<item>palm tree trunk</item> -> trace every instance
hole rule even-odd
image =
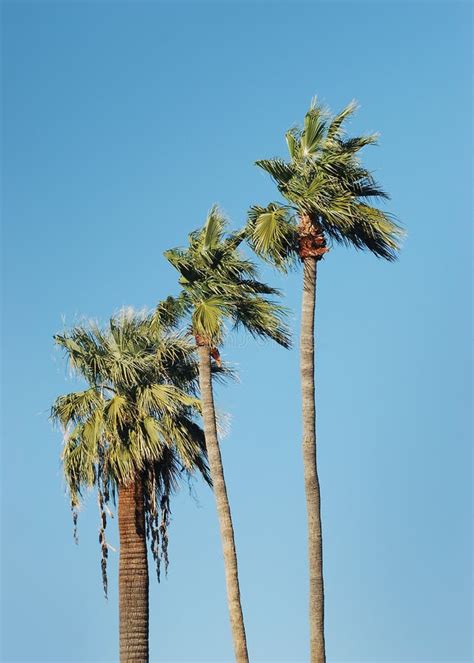
[[[220,450],[218,442],[211,372],[210,347],[198,343],[199,361],[199,376],[202,404],[205,437],[209,464],[217,508],[223,551],[228,601],[235,656],[237,663],[248,663],[248,655],[245,630],[240,595],[236,549],[230,507],[228,499]]]
[[[316,446],[315,378],[314,373],[314,318],[316,298],[316,284],[317,258],[310,256],[303,260],[304,268],[300,348],[300,362],[302,397],[303,431],[303,440],[302,445],[308,529],[309,582],[310,654],[310,663],[326,663],[324,632],[324,597],[321,514],[320,505],[320,489],[317,469]]]
[[[145,524],[143,485],[140,476],[134,482],[119,487],[119,502],[118,511],[120,546],[119,577],[120,663],[149,663],[149,643],[148,639],[149,615],[149,587]]]

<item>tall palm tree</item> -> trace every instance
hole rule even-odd
[[[175,249],[165,252],[165,256],[180,274],[181,293],[176,304],[190,314],[191,329],[196,341],[199,359],[199,378],[206,445],[216,501],[224,558],[227,593],[235,656],[238,663],[246,663],[248,659],[246,636],[241,602],[236,551],[233,526],[217,432],[214,399],[211,378],[211,358],[220,363],[218,347],[223,341],[225,324],[227,320],[235,327],[242,327],[255,336],[272,339],[284,347],[289,347],[289,336],[283,321],[285,310],[270,298],[279,292],[257,280],[256,266],[240,254],[238,248],[245,236],[243,232],[226,233],[227,221],[215,205],[208,216],[203,228],[189,234],[189,246],[186,250]]]
[[[334,117],[314,101],[305,117],[303,128],[292,128],[285,134],[290,160],[276,159],[256,161],[257,165],[271,175],[285,203],[274,202],[264,207],[255,206],[250,209],[247,226],[248,239],[255,252],[284,272],[295,266],[299,259],[303,264],[303,286],[300,349],[300,363],[302,394],[303,436],[302,444],[308,527],[310,638],[311,663],[323,663],[325,659],[324,618],[324,599],[320,489],[317,469],[314,361],[314,324],[317,264],[329,250],[328,240],[368,250],[377,256],[389,260],[395,259],[402,233],[390,215],[372,204],[372,200],[388,197],[360,161],[358,154],[362,147],[376,143],[377,135],[347,138],[344,133],[344,123],[355,111],[356,105],[353,101]]]
[[[186,338],[171,332],[177,318],[165,302],[158,306],[154,316],[140,316],[125,312],[111,319],[105,331],[93,324],[75,326],[71,332],[55,336],[56,343],[64,349],[74,372],[87,382],[87,389],[60,396],[52,406],[52,416],[64,429],[63,469],[70,495],[76,537],[77,513],[84,488],[97,488],[101,523],[99,539],[102,551],[102,578],[106,595],[108,546],[105,535],[109,500],[118,493],[118,516],[120,547],[119,576],[120,656],[121,663],[149,661],[148,623],[149,619],[148,592],[147,535],[156,565],[159,580],[161,559],[168,566],[167,537],[170,495],[184,474],[189,476],[196,468],[209,483],[204,434],[195,419],[200,410],[199,401],[195,395],[198,375],[194,345]]]

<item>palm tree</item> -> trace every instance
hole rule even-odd
[[[167,550],[170,495],[184,474],[188,477],[196,468],[209,483],[204,434],[194,418],[200,411],[199,401],[195,395],[198,375],[193,346],[187,338],[171,331],[176,322],[176,317],[166,302],[158,306],[154,316],[135,315],[127,311],[111,319],[108,327],[103,331],[95,324],[78,325],[71,332],[55,336],[56,343],[64,349],[74,372],[87,382],[87,389],[60,396],[52,406],[52,416],[64,429],[63,467],[71,501],[75,537],[77,542],[77,514],[83,491],[93,487],[97,488],[101,523],[99,539],[102,552],[102,577],[106,596],[108,546],[105,536],[109,501],[118,493],[118,516],[120,547],[119,575],[120,661],[144,663],[149,660],[148,625],[149,618],[148,591],[147,536],[156,565],[159,580],[161,559],[168,566]]]
[[[367,249],[379,257],[394,261],[402,232],[390,215],[372,204],[373,199],[388,197],[357,157],[361,148],[376,143],[377,135],[371,135],[348,138],[344,135],[344,122],[357,108],[353,101],[334,117],[314,100],[305,117],[303,128],[292,128],[285,134],[290,160],[273,159],[257,161],[257,165],[271,175],[280,193],[287,200],[283,203],[273,202],[265,207],[254,206],[249,211],[247,231],[250,244],[257,254],[284,272],[295,266],[299,259],[303,264],[303,286],[300,349],[300,363],[302,394],[303,436],[302,445],[308,526],[310,643],[311,663],[323,663],[325,659],[324,620],[324,600],[320,490],[317,468],[314,362],[314,323],[317,264],[329,249],[327,239],[360,249]]]
[[[236,550],[233,526],[217,432],[214,399],[211,378],[211,358],[220,363],[218,347],[223,341],[225,321],[230,321],[234,327],[243,327],[254,336],[272,339],[284,347],[289,347],[289,336],[283,320],[286,311],[269,297],[279,294],[276,290],[257,280],[256,266],[240,254],[238,248],[245,236],[243,232],[226,234],[227,221],[215,205],[211,210],[203,228],[189,234],[189,247],[185,250],[175,249],[165,252],[165,256],[180,274],[181,293],[175,304],[191,316],[191,331],[195,338],[199,357],[199,378],[206,445],[215,496],[223,550],[228,601],[235,656],[238,663],[248,663],[248,654],[245,629],[241,603]]]

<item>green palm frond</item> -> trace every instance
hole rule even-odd
[[[198,466],[206,482],[210,483],[209,472],[205,455],[205,438],[202,430],[191,417],[180,417],[179,422],[171,418],[163,418],[161,432],[166,447],[177,448],[179,458],[183,468],[190,473],[194,466]]]
[[[402,228],[396,224],[389,214],[381,210],[366,204],[360,203],[354,206],[354,214],[355,218],[354,227],[354,231],[349,237],[352,244],[359,249],[368,249],[378,257],[391,261],[396,260],[401,245],[401,241],[405,234]]]
[[[196,398],[186,393],[181,389],[171,384],[154,384],[138,387],[136,394],[136,398],[137,408],[139,412],[148,413],[157,417],[168,415],[176,415],[185,407],[195,407],[198,402]]]
[[[325,115],[324,108],[314,103],[305,116],[303,129],[301,135],[301,140],[302,156],[305,157],[314,154],[320,146],[324,138],[327,126],[325,119]]]
[[[368,135],[350,138],[345,140],[340,140],[340,147],[342,151],[354,155],[363,148],[370,145],[376,145],[378,142],[379,134],[376,133]]]
[[[352,115],[354,114],[358,107],[357,101],[352,100],[342,111],[333,117],[329,124],[327,131],[327,137],[329,140],[339,138],[342,132],[344,122]]]
[[[285,320],[288,314],[288,309],[264,298],[256,296],[255,297],[247,296],[236,299],[233,309],[233,313],[232,317],[236,328],[242,327],[253,336],[257,338],[270,339],[274,341],[285,348],[291,348],[291,336],[285,323]]]
[[[292,160],[296,159],[299,153],[300,147],[300,132],[296,129],[292,128],[286,132],[285,137],[290,157]]]
[[[81,443],[90,456],[92,458],[96,457],[98,447],[100,447],[102,442],[102,437],[105,430],[105,423],[103,417],[103,412],[97,409],[85,418],[82,428],[81,435]]]
[[[245,228],[242,228],[236,231],[231,232],[230,231],[223,241],[223,250],[226,256],[233,253],[245,240]]]
[[[125,428],[128,416],[127,413],[127,401],[125,396],[116,394],[108,400],[104,408],[104,417],[108,426],[112,431]]]
[[[214,205],[211,209],[206,220],[202,233],[201,240],[202,249],[205,251],[213,250],[218,246],[222,239],[227,223],[226,219],[219,209],[217,205]]]
[[[161,427],[155,416],[144,416],[141,423],[143,436],[146,440],[146,447],[145,454],[153,460],[158,460],[161,458],[162,450],[160,443],[160,432]]]
[[[103,407],[103,396],[95,389],[91,388],[86,390],[78,392],[74,392],[57,398],[51,409],[51,415],[52,419],[60,423],[64,430],[71,423],[76,424],[84,420],[98,408]]]
[[[352,170],[348,168],[346,172],[341,173],[341,178],[353,197],[361,200],[375,198],[388,200],[390,197],[375,180],[371,173],[369,173],[363,169],[358,169],[356,168]]]
[[[280,159],[272,159],[270,160],[261,160],[254,162],[258,167],[270,174],[276,183],[280,185],[288,183],[295,174],[295,171],[291,165],[286,163]]]
[[[103,356],[89,331],[78,325],[69,336],[57,334],[54,338],[55,342],[64,348],[68,356],[70,366],[73,371],[77,371],[84,375],[87,380],[93,382],[100,382],[103,375],[104,364],[103,360]]]
[[[192,316],[192,323],[194,332],[198,335],[217,345],[221,342],[223,331],[222,327],[226,309],[226,302],[223,296],[215,295],[199,302],[196,302]]]
[[[158,303],[150,318],[150,325],[151,323],[153,333],[159,333],[160,328],[161,329],[166,332],[176,329],[186,312],[186,303],[183,298],[168,296],[166,299]]]
[[[66,440],[63,448],[62,457],[64,472],[70,496],[72,508],[78,508],[82,496],[81,492],[84,487],[90,488],[96,483],[96,476],[97,456],[91,456],[84,444],[81,444],[83,424],[79,424],[76,428]]]
[[[254,205],[248,212],[247,234],[250,245],[256,254],[262,258],[272,263],[279,269],[285,272],[294,265],[297,258],[297,227],[288,209],[275,203],[271,203],[265,208]]]
[[[181,282],[183,283],[192,282],[200,278],[200,272],[186,254],[185,252],[179,249],[171,249],[164,252],[165,258],[181,273]]]
[[[239,283],[237,287],[237,292],[243,293],[244,291],[246,294],[282,296],[282,291],[272,287],[263,282],[259,281],[255,279],[242,279]]]

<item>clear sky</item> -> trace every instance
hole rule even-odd
[[[389,207],[409,229],[400,262],[392,265],[336,246],[319,267],[317,397],[327,602],[328,662],[465,662],[471,660],[470,621],[471,574],[470,342],[470,263],[472,208],[471,60],[472,16],[468,3],[294,3],[22,2],[3,2],[3,239],[2,660],[30,662],[117,661],[117,554],[110,554],[110,601],[102,599],[96,502],[92,497],[79,517],[80,545],[75,547],[59,461],[61,436],[47,420],[53,398],[74,388],[61,355],[53,349],[52,335],[84,315],[104,320],[122,306],[149,307],[176,289],[175,273],[162,257],[163,250],[184,243],[188,232],[201,224],[212,202],[219,202],[237,228],[250,205],[277,198],[272,182],[252,164],[256,159],[285,154],[284,131],[302,118],[314,94],[336,111],[355,96],[362,106],[350,125],[351,132],[380,130],[380,146],[367,151],[366,161],[393,197]],[[231,416],[230,431],[222,446],[235,523],[249,645],[252,661],[298,663],[308,660],[305,516],[300,449],[300,414],[297,347],[291,353],[233,336],[222,354],[240,369],[241,382],[217,391],[218,407]],[[168,580],[151,583],[151,650],[153,662],[214,663],[232,660],[220,545],[212,494],[196,482],[194,501],[185,487],[174,500]],[[284,288],[295,332],[299,322],[301,273],[282,278],[265,268],[265,277]]]

